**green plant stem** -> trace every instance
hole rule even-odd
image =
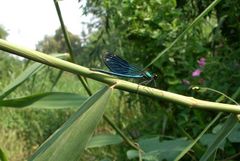
[[[61,28],[63,32],[64,37],[69,51],[72,63],[73,61],[74,63],[74,56],[71,44],[70,39],[65,26],[62,16],[60,8],[58,4],[58,1],[57,0],[53,0],[55,5],[56,10],[58,15],[61,26]],[[78,78],[86,90],[89,95],[92,95],[92,93],[89,88],[85,80],[79,75],[77,75]]]
[[[201,20],[202,16],[203,17],[217,5],[221,0],[214,0],[198,17],[189,25],[188,26],[172,43],[160,53],[144,68],[146,69],[150,66],[162,56],[170,50],[177,42],[181,40],[188,31]]]
[[[57,0],[53,0],[55,5],[56,9],[59,19],[61,26],[61,28],[63,32],[70,55],[72,63],[73,62],[75,62],[75,60],[71,44],[70,39],[67,32],[66,27],[65,27],[61,12],[59,5]],[[112,128],[116,130],[118,134],[122,136],[122,137],[126,142],[127,143],[131,146],[137,150],[139,150],[139,147],[138,147],[130,140],[128,138],[124,133],[122,133],[120,129],[111,121],[109,117],[104,114],[103,117],[112,127]],[[85,80],[81,76],[77,74],[78,79],[79,79],[86,90],[89,96],[93,95]]]
[[[211,91],[221,95],[228,99],[229,100],[228,103],[230,101],[236,104],[237,105],[239,105],[238,102],[235,101],[235,100],[223,93],[214,89],[206,87],[197,87],[198,89],[199,88],[205,90]],[[195,88],[194,86],[192,89],[196,88],[196,86]]]
[[[0,39],[0,49],[32,60],[60,69],[76,74],[77,74],[93,79],[111,86],[114,85],[114,88],[131,92],[134,92],[139,94],[157,98],[163,99],[180,104],[186,105],[191,108],[196,108],[205,110],[209,110],[222,111],[234,113],[240,113],[240,106],[229,104],[219,103],[207,101],[196,99],[192,97],[185,96],[157,89],[148,87],[134,83],[129,82],[124,80],[121,80],[103,73],[93,71],[88,68],[62,60],[40,52],[21,47],[12,44],[4,40]]]
[[[73,52],[69,37],[69,36],[66,29],[62,16],[60,8],[58,4],[58,1],[57,0],[53,0],[55,5],[56,10],[58,15],[61,26],[61,30],[62,29],[65,40],[70,54],[71,56],[72,61],[73,59]]]
[[[108,118],[105,114],[104,117],[104,119],[113,127],[124,140],[132,147],[137,150],[141,152],[142,152],[144,151],[130,140],[128,138],[114,123],[109,119],[109,116]]]

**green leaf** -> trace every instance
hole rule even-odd
[[[213,142],[216,137],[216,134],[212,134],[208,133],[206,134],[205,134],[201,137],[200,141],[202,144],[207,146],[208,148],[211,144],[212,145]],[[224,142],[223,140],[219,146],[220,149],[224,150],[224,146],[226,141],[225,139]]]
[[[5,154],[1,148],[0,149],[0,161],[8,161],[8,160]]]
[[[79,159],[88,142],[98,123],[102,117],[106,108],[106,104],[112,92],[112,88],[105,87],[101,90],[92,96],[80,107],[78,111],[71,116],[52,136],[48,138],[33,155],[30,159],[32,161],[44,161],[48,160],[55,161],[75,161]]]
[[[235,125],[235,127],[229,136],[228,135],[228,140],[233,143],[240,143],[240,125],[238,122],[236,127]]]
[[[50,92],[49,93],[45,93],[36,95],[32,95],[27,97],[20,98],[7,100],[0,100],[0,106],[19,108],[29,107],[36,108],[44,108],[51,109],[55,108],[59,109],[60,108],[79,107],[86,99],[87,98],[80,95],[72,93],[51,92]]]
[[[104,146],[108,145],[119,144],[123,141],[121,137],[119,135],[115,135],[107,134],[105,135],[100,135],[92,137],[87,146],[87,148],[101,147]]]

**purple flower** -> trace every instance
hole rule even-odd
[[[196,70],[192,72],[192,77],[196,77],[200,76],[200,75],[202,71],[200,69],[196,69]]]
[[[199,58],[201,59],[197,61],[199,66],[202,67],[204,67],[206,63],[206,59],[202,57],[203,58]]]

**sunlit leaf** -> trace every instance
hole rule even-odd
[[[75,113],[64,123],[62,127],[61,127],[44,143],[40,147],[33,155],[30,160],[33,161],[44,161],[48,160],[59,161],[75,161],[80,159],[81,154],[85,148],[90,138],[102,116],[106,107],[106,104],[110,96],[112,89],[107,87],[105,87],[94,95],[89,98],[79,109],[76,113]]]

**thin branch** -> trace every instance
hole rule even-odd
[[[76,74],[77,74],[93,79],[106,84],[111,85],[115,84],[115,88],[118,89],[136,93],[152,97],[163,99],[180,104],[186,105],[191,108],[195,108],[207,110],[211,110],[228,112],[235,113],[240,113],[240,106],[228,104],[206,101],[190,97],[169,92],[153,88],[148,87],[134,83],[129,82],[124,80],[121,80],[103,73],[93,71],[88,68],[75,64],[62,60],[40,52],[21,47],[12,44],[4,40],[0,39],[0,49],[32,60],[60,69]]]
[[[68,50],[70,54],[71,61],[74,62],[74,56],[73,51],[70,40],[68,33],[63,20],[60,8],[58,4],[58,1],[57,0],[53,0],[55,5],[56,10],[58,15],[61,26],[61,28],[63,32],[64,37],[68,48]],[[92,95],[92,93],[89,87],[88,86],[86,81],[79,75],[77,75],[78,79],[79,79],[83,86],[86,90],[89,95]]]
[[[144,153],[144,151],[138,146],[129,139],[128,138],[114,123],[109,119],[109,116],[108,118],[105,114],[104,117],[104,118],[117,132],[125,141],[126,142],[132,147],[134,148],[142,153]]]

